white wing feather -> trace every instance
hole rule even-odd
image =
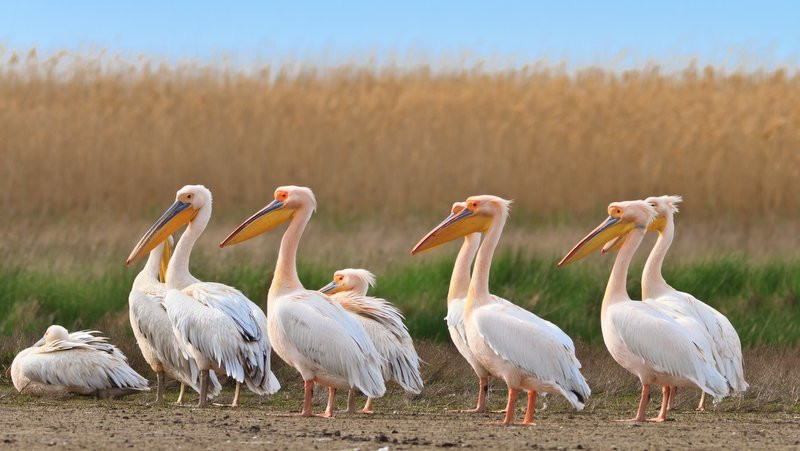
[[[368,396],[376,398],[384,395],[385,387],[380,366],[382,358],[357,318],[348,312],[338,303],[316,291],[304,290],[297,293],[283,296],[276,302],[274,311],[270,311],[271,320],[275,322],[297,351],[321,370],[346,380]]]
[[[382,370],[384,379],[394,381],[401,385],[406,391],[416,394],[420,393],[423,387],[423,383],[420,371],[420,361],[407,328],[403,321],[403,314],[393,305],[384,299],[367,296],[352,292],[343,292],[332,295],[332,298],[353,314],[357,315],[367,334],[375,346],[379,354],[383,357]]]
[[[236,380],[247,384],[248,388],[258,394],[271,394],[279,390],[280,386],[270,368],[270,359],[271,347],[266,332],[266,318],[260,308],[245,297],[240,291],[222,284],[201,282],[190,285],[183,290],[169,290],[163,301],[175,335],[185,345],[190,345]]]
[[[735,329],[728,319],[720,312],[689,294],[675,290],[669,294],[658,298],[665,305],[678,309],[684,314],[691,316],[701,323],[709,333],[714,350],[717,368],[727,380],[732,390],[736,392],[744,392],[749,386],[744,378],[742,353],[740,339]]]
[[[140,291],[134,288],[129,297],[129,314],[132,328],[138,344],[145,358],[152,367],[160,365],[169,376],[199,392],[199,373],[197,365],[193,358],[188,356],[174,333],[166,311],[161,303],[167,291],[161,283]],[[215,374],[210,373],[209,377],[210,385],[209,395],[217,396],[221,390],[221,386]]]
[[[493,351],[503,359],[541,381],[553,386],[578,409],[583,409],[584,401],[590,396],[591,391],[580,371],[580,364],[575,355],[572,340],[553,324],[540,318],[532,313],[506,301],[481,306],[472,312],[472,318],[481,336]]]
[[[93,336],[94,332],[82,331],[70,334],[68,340],[58,341],[36,348],[19,363],[20,372],[30,380],[49,385],[59,385],[71,387],[82,387],[94,390],[118,388],[138,390],[148,390],[148,381],[130,367],[124,355],[115,347],[107,342],[106,338]]]
[[[656,372],[689,379],[705,392],[711,394],[716,400],[728,395],[728,386],[724,378],[714,367],[714,363],[705,356],[701,349],[675,320],[646,303],[635,301],[630,301],[609,306],[607,314],[609,319],[613,324],[621,340],[629,351],[652,367]]]

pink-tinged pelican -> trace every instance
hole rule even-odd
[[[348,268],[334,272],[333,281],[318,291],[329,295],[357,317],[383,359],[382,366],[384,381],[394,381],[409,393],[419,394],[424,386],[420,373],[420,361],[404,321],[403,315],[394,305],[383,299],[367,296],[368,288],[375,285],[375,276],[369,270]],[[348,398],[348,413],[354,413],[356,390],[351,387]],[[372,413],[373,398],[369,396],[362,412]]]
[[[173,331],[172,325],[162,304],[167,292],[164,282],[172,247],[172,236],[151,251],[145,266],[135,279],[129,297],[129,318],[136,341],[145,360],[157,376],[157,388],[156,403],[163,401],[165,385],[165,375],[181,382],[181,390],[176,404],[181,404],[186,384],[199,392],[199,371],[195,360],[186,354]],[[221,388],[214,372],[209,373],[211,386],[210,395],[217,396]]]
[[[447,314],[445,318],[451,339],[459,352],[469,364],[479,378],[479,388],[476,408],[461,412],[482,413],[486,411],[486,397],[488,390],[488,380],[489,372],[473,355],[467,343],[466,332],[464,325],[464,310],[470,282],[471,266],[479,247],[481,236],[479,232],[464,235],[464,241],[456,258],[447,296]],[[466,208],[466,204],[462,202],[455,202],[451,210],[451,218]]]
[[[472,354],[491,375],[503,379],[508,387],[508,401],[503,425],[511,425],[518,391],[528,391],[528,405],[523,425],[533,425],[537,392],[562,394],[576,409],[582,409],[591,392],[580,370],[581,365],[575,356],[572,340],[555,325],[509,302],[490,294],[488,285],[491,260],[507,219],[510,202],[495,196],[483,195],[467,198],[465,209],[449,217],[420,240],[413,250],[412,255],[474,232],[484,232],[484,238],[477,255],[464,308],[464,324],[468,346]]]
[[[679,196],[658,196],[644,199],[654,207],[658,215],[647,231],[658,231],[659,237],[648,258],[644,268],[642,279],[642,296],[645,302],[652,304],[679,321],[689,318],[697,323],[708,335],[711,345],[717,369],[726,379],[732,392],[745,392],[748,386],[743,373],[741,343],[735,328],[723,314],[689,294],[673,289],[664,279],[662,273],[663,262],[673,240],[675,231],[674,214],[678,212],[678,205],[683,199]],[[701,411],[705,410],[706,395],[704,391],[697,409]],[[609,242],[604,248],[604,252],[613,247],[617,247],[622,244]],[[676,392],[674,387],[670,392],[670,409]]]
[[[112,398],[149,390],[148,381],[130,367],[126,358],[119,349],[107,342],[107,338],[95,335],[98,331],[81,331],[70,333],[62,326],[52,325],[47,330],[43,338],[31,347],[23,350],[15,357],[11,367],[11,375],[14,386],[21,393],[39,396],[54,396],[70,394],[93,396],[100,398]]]
[[[646,228],[655,218],[656,212],[649,203],[642,201],[613,202],[608,208],[609,217],[575,246],[559,263],[560,267],[583,258],[616,237],[626,235],[625,241],[614,264],[601,306],[601,327],[605,344],[613,358],[628,371],[637,376],[642,384],[641,398],[636,416],[628,421],[645,421],[651,385],[662,385],[662,405],[659,415],[650,421],[661,422],[666,421],[670,386],[696,387],[709,393],[716,399],[720,399],[728,394],[728,386],[724,378],[715,368],[713,359],[708,356],[686,328],[654,306],[647,303],[631,300],[626,290],[627,273],[630,263],[646,232]]]
[[[237,381],[233,405],[238,405],[241,384],[245,383],[250,390],[259,395],[273,394],[281,387],[270,368],[270,358],[271,348],[266,329],[266,317],[261,309],[238,290],[224,284],[200,281],[191,275],[188,267],[191,250],[210,220],[212,209],[212,196],[208,189],[200,185],[186,185],[177,192],[175,201],[145,234],[128,257],[127,264],[147,253],[183,225],[188,224],[178,243],[170,260],[166,274],[166,294],[163,302],[175,335],[182,344],[186,354],[195,360],[200,371],[200,388],[199,407],[206,406],[211,378],[210,371],[220,369]]]
[[[385,391],[381,368],[381,357],[358,319],[329,297],[317,291],[305,289],[298,278],[296,266],[296,254],[301,236],[316,207],[316,201],[311,190],[305,187],[286,186],[277,188],[272,202],[249,218],[220,243],[220,247],[245,241],[289,221],[289,225],[283,236],[273,278],[268,295],[268,328],[270,339],[277,354],[288,364],[299,371],[304,381],[304,400],[301,415],[305,417],[312,416],[312,401],[314,382],[329,387],[329,407],[322,416],[330,417],[336,389],[356,388],[372,398],[381,397]]]

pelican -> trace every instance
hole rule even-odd
[[[12,362],[11,371],[12,382],[18,391],[39,396],[48,396],[69,394],[92,395],[101,398],[117,397],[148,390],[148,381],[130,367],[125,356],[119,349],[107,342],[107,338],[95,334],[101,333],[96,331],[81,331],[70,333],[62,326],[52,325],[46,331],[42,339],[29,348],[22,350]]]
[[[328,294],[346,309],[357,317],[383,359],[382,368],[384,381],[395,381],[406,391],[418,395],[424,386],[420,373],[420,362],[407,328],[403,322],[404,318],[401,312],[388,301],[366,295],[370,286],[375,286],[375,276],[367,270],[347,268],[335,272],[332,281],[318,291]],[[351,388],[348,397],[348,413],[354,413],[355,389]],[[362,412],[371,414],[373,399],[368,397]]]
[[[195,360],[185,354],[181,343],[175,335],[167,313],[162,304],[167,291],[164,282],[172,244],[172,237],[151,251],[145,266],[135,279],[129,298],[129,318],[136,341],[145,360],[157,376],[157,388],[156,403],[163,401],[165,385],[165,374],[181,382],[181,390],[176,404],[181,404],[186,384],[199,392],[198,378],[199,372]],[[209,373],[211,385],[210,395],[217,396],[221,388],[214,372]]]
[[[459,352],[467,361],[479,378],[479,388],[476,408],[462,412],[484,413],[486,409],[485,405],[488,388],[488,380],[489,372],[472,354],[466,340],[466,332],[464,326],[464,306],[466,301],[470,279],[470,269],[480,243],[481,234],[476,232],[464,235],[464,241],[456,258],[447,296],[447,313],[446,320],[450,337]],[[451,210],[451,218],[466,208],[466,204],[462,202],[455,202]]]
[[[626,290],[626,282],[629,265],[645,234],[647,226],[655,219],[656,211],[649,203],[642,201],[613,202],[608,208],[609,217],[575,246],[557,265],[561,267],[583,258],[613,238],[626,235],[625,241],[615,261],[601,306],[601,327],[605,344],[613,358],[627,370],[638,377],[642,385],[641,398],[636,416],[628,421],[645,422],[646,409],[649,399],[651,385],[662,385],[662,403],[659,415],[649,421],[660,422],[666,421],[669,394],[671,386],[696,387],[710,394],[717,400],[728,394],[728,386],[724,378],[715,368],[713,360],[686,328],[651,304],[631,300]]]
[[[664,280],[661,269],[664,259],[674,238],[674,214],[678,212],[678,205],[683,199],[679,196],[658,196],[644,199],[654,207],[658,215],[647,231],[658,231],[659,237],[648,258],[644,268],[642,279],[642,296],[645,301],[657,307],[678,321],[688,318],[697,323],[702,330],[706,332],[710,342],[717,370],[725,377],[732,392],[745,392],[748,386],[743,373],[741,343],[735,328],[723,314],[689,294],[674,289]],[[706,393],[704,391],[696,410],[705,411]],[[619,247],[621,242],[614,243],[610,242],[603,248],[604,252],[613,247]],[[674,386],[670,392],[669,408],[677,391]]]
[[[329,417],[333,415],[332,407],[336,389],[349,389],[354,387],[373,398],[383,396],[385,389],[381,368],[382,358],[357,318],[328,296],[316,291],[305,289],[298,278],[296,267],[296,254],[301,236],[316,207],[315,197],[309,187],[285,186],[277,188],[272,202],[245,221],[220,243],[220,247],[240,243],[276,227],[285,222],[290,222],[282,239],[276,267],[268,295],[268,332],[276,353],[287,363],[300,373],[304,381],[304,398],[301,416],[306,417],[312,416],[312,400],[314,383],[329,387],[328,409],[321,416]]]
[[[532,313],[489,293],[488,283],[491,261],[507,218],[510,202],[495,196],[483,195],[468,198],[464,209],[450,216],[420,240],[413,250],[412,255],[460,237],[477,232],[484,232],[484,239],[478,252],[463,311],[466,339],[471,353],[490,374],[504,380],[508,387],[508,400],[503,425],[510,425],[514,416],[514,409],[519,390],[528,391],[528,403],[523,425],[533,425],[537,392],[562,394],[578,411],[582,409],[591,391],[579,370],[581,366],[575,355],[573,341],[554,324],[540,318]]]
[[[175,201],[144,235],[128,257],[127,264],[147,253],[183,225],[188,224],[175,249],[166,272],[166,293],[163,303],[174,333],[187,355],[194,359],[199,369],[200,388],[199,407],[207,406],[211,370],[222,370],[237,382],[232,406],[238,406],[241,384],[245,383],[250,390],[259,395],[275,393],[281,387],[270,368],[271,345],[266,332],[266,317],[261,309],[235,288],[220,283],[202,282],[191,275],[188,266],[191,250],[210,220],[212,209],[212,193],[202,185],[186,185],[177,192]]]

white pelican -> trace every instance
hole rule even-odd
[[[171,252],[172,236],[151,251],[145,266],[135,279],[129,297],[129,318],[136,341],[146,361],[157,376],[157,403],[163,400],[165,384],[165,374],[181,382],[181,389],[177,404],[181,404],[186,384],[199,392],[199,371],[195,360],[187,355],[173,331],[172,325],[162,304],[167,291],[164,282]],[[217,396],[221,388],[214,372],[209,373],[211,386],[210,395]]]
[[[95,335],[98,331],[81,331],[70,333],[62,326],[52,325],[47,330],[43,338],[31,347],[23,350],[15,357],[11,367],[12,382],[19,392],[38,396],[61,395],[70,393],[82,395],[93,395],[99,398],[117,397],[148,390],[148,381],[130,367],[125,356],[114,346],[107,342],[107,338]]]
[[[493,376],[503,379],[508,386],[509,393],[504,424],[508,425],[513,421],[515,403],[520,389],[528,391],[528,405],[523,425],[533,425],[537,392],[562,394],[576,409],[583,409],[585,400],[590,396],[590,389],[580,372],[580,364],[575,356],[572,340],[555,325],[509,302],[490,294],[488,285],[491,260],[507,218],[510,202],[495,196],[484,195],[467,198],[465,210],[450,216],[424,237],[412,250],[412,254],[434,247],[443,243],[474,232],[484,232],[485,236],[477,255],[464,309],[464,324],[467,342],[472,354]]]
[[[329,407],[322,416],[332,416],[332,399],[337,388],[344,389],[357,388],[371,398],[380,397],[386,392],[381,369],[381,357],[358,319],[329,297],[317,291],[304,289],[298,277],[296,267],[296,254],[301,236],[316,207],[316,201],[311,190],[305,187],[285,186],[275,190],[275,200],[249,218],[232,232],[219,247],[242,242],[267,231],[287,221],[291,221],[282,239],[275,271],[268,295],[268,332],[276,353],[288,364],[299,371],[304,381],[304,401],[301,415],[307,417],[312,415],[311,405],[314,383],[329,387]]]
[[[702,349],[690,332],[668,315],[648,303],[632,301],[626,290],[626,282],[629,265],[646,232],[646,228],[657,215],[650,203],[642,201],[613,202],[608,208],[609,217],[574,247],[559,263],[559,267],[583,258],[613,238],[628,234],[613,267],[601,306],[601,325],[604,341],[611,355],[619,364],[639,378],[642,385],[642,395],[636,416],[628,421],[644,421],[650,392],[650,385],[662,385],[662,404],[659,416],[650,421],[661,422],[666,420],[670,386],[698,387],[718,400],[727,395],[728,387],[724,377],[715,369],[713,360]]]
[[[484,413],[486,409],[485,405],[488,388],[488,380],[489,372],[473,355],[467,343],[464,325],[464,306],[466,301],[470,279],[470,270],[479,246],[481,234],[476,232],[464,235],[464,241],[456,258],[448,292],[447,303],[447,313],[446,320],[450,337],[459,352],[467,361],[479,378],[479,389],[476,408],[462,412]],[[466,204],[462,202],[455,202],[451,210],[451,218],[466,208]]]
[[[184,224],[189,224],[179,240],[166,272],[166,286],[168,290],[163,302],[175,335],[182,344],[187,354],[196,361],[200,372],[200,388],[199,407],[206,407],[210,380],[209,371],[219,369],[237,381],[233,405],[238,405],[241,384],[245,382],[250,390],[260,395],[275,393],[281,387],[270,368],[271,347],[266,331],[266,317],[261,309],[236,289],[219,283],[201,282],[190,274],[188,266],[191,250],[210,220],[212,209],[212,196],[208,189],[200,185],[186,185],[177,192],[175,201],[145,234],[128,257],[127,264],[151,250]]]
[[[407,328],[403,322],[404,318],[401,312],[388,301],[366,295],[370,286],[375,286],[375,276],[369,270],[348,268],[334,272],[333,281],[318,291],[328,294],[350,312],[356,315],[378,351],[383,358],[382,367],[384,380],[397,382],[405,391],[418,395],[424,386],[420,373],[420,362]],[[355,389],[351,388],[348,397],[348,413],[354,413]],[[366,413],[372,413],[372,405],[373,399],[369,397],[362,411]]]
[[[723,314],[689,294],[673,289],[664,279],[661,271],[663,262],[673,240],[675,231],[674,214],[678,212],[678,205],[683,199],[679,196],[658,196],[644,199],[654,207],[658,216],[647,230],[655,230],[659,232],[659,237],[648,258],[644,268],[642,279],[642,296],[645,302],[652,304],[679,321],[684,318],[691,318],[707,333],[710,340],[717,370],[727,379],[731,392],[742,392],[748,389],[743,373],[741,343],[735,328]],[[697,409],[701,411],[705,410],[706,395],[704,391]],[[609,242],[603,250],[607,251],[611,246],[618,247],[621,243],[616,244]],[[670,392],[670,409],[675,393],[675,387]]]

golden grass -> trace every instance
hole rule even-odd
[[[423,66],[413,69],[371,68],[352,63],[330,69],[267,67],[250,71],[191,63],[167,65],[141,60],[131,62],[102,54],[61,54],[44,58],[32,50],[28,53],[0,52],[0,146],[4,156],[0,171],[0,204],[6,217],[95,217],[103,213],[150,218],[168,204],[177,188],[186,183],[204,183],[214,191],[218,213],[239,219],[268,201],[276,185],[290,183],[312,186],[327,216],[348,219],[369,215],[396,218],[411,214],[442,214],[452,202],[471,194],[489,192],[515,199],[516,214],[562,218],[601,215],[608,201],[674,192],[685,197],[684,211],[695,217],[729,216],[746,223],[758,217],[797,218],[800,202],[795,189],[800,173],[800,76],[784,71],[724,74],[712,68],[689,67],[679,74],[666,74],[654,67],[619,74],[589,69],[570,75],[556,68],[540,67],[493,73],[471,69],[435,72]]]

